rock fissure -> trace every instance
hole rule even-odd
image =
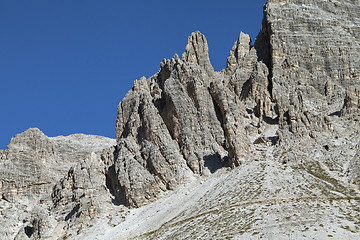
[[[224,124],[224,120],[222,115],[221,110],[219,106],[215,100],[213,94],[211,92],[211,87],[209,87],[208,89],[209,95],[210,93],[211,98],[214,108],[216,114],[216,118],[220,124],[221,128],[223,132],[224,139],[226,139],[225,129]],[[218,143],[227,151],[227,148],[224,140],[222,143]],[[211,86],[211,84],[209,85]]]

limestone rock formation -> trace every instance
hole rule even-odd
[[[209,55],[209,50],[206,38],[199,31],[195,31],[188,39],[188,43],[186,47],[186,52],[182,55],[182,59],[187,62],[190,63],[196,64],[205,69],[205,71],[206,71],[211,74],[214,70],[210,62]]]
[[[119,106],[117,122],[118,159],[116,164],[120,178],[119,183],[126,182],[123,186],[128,206],[140,206],[156,199],[164,189],[171,189],[182,182],[190,173],[208,175],[208,160],[220,163],[217,167],[225,166],[236,167],[245,162],[255,160],[260,155],[253,144],[269,143],[277,145],[274,154],[281,157],[278,161],[295,165],[315,159],[339,176],[345,176],[347,171],[357,175],[351,169],[358,169],[355,156],[359,135],[358,95],[359,77],[359,4],[353,1],[307,1],[295,0],[291,1],[269,0],[264,9],[263,28],[252,47],[248,35],[241,33],[230,52],[226,70],[214,73],[209,60],[208,47],[204,36],[197,32],[191,35],[181,61],[176,54],[171,60],[163,60],[159,73],[148,79],[142,78],[127,95]],[[176,155],[176,161],[160,160],[164,158],[169,159],[160,149],[170,147]],[[155,146],[157,154],[148,154],[147,145]],[[138,173],[139,178],[131,180],[130,171]],[[340,118],[348,113],[352,115],[347,118]],[[150,121],[155,119],[156,125]],[[163,139],[167,144],[158,140]]]
[[[266,61],[271,70],[269,88],[272,99],[276,104],[279,120],[279,145],[276,151],[281,152],[288,152],[283,157],[303,162],[312,157],[327,165],[330,170],[336,172],[339,176],[343,176],[350,162],[355,156],[357,146],[359,142],[359,111],[358,90],[360,82],[359,19],[360,4],[356,1],[282,1],[270,0],[266,5],[264,13],[263,30],[260,34],[261,41],[268,39],[270,50],[263,50],[262,57],[269,57],[271,61]],[[319,151],[319,146],[323,146],[323,149]]]
[[[223,72],[214,72],[209,60],[208,49],[205,37],[200,32],[194,32],[190,37],[182,60],[176,55],[170,60],[163,60],[159,73],[148,79],[142,78],[134,84],[133,88],[125,97],[118,107],[117,128],[118,159],[116,160],[115,167],[119,176],[119,181],[126,197],[126,203],[130,206],[140,206],[156,199],[162,191],[176,187],[194,174],[209,174],[222,166],[239,166],[246,158],[249,152],[249,143],[242,123],[245,112],[244,105],[233,91],[227,87],[229,80]]]
[[[141,213],[133,211],[138,222],[126,221],[114,228],[110,229],[108,233],[103,239],[119,239],[123,238],[128,239],[328,239],[359,239],[359,192],[353,191],[351,186],[345,182],[336,180],[321,166],[315,162],[299,165],[295,168],[280,163],[269,158],[265,160],[249,162],[231,171],[225,173],[217,172],[201,184],[189,187],[184,191],[180,191],[166,199],[162,199],[142,209]],[[143,220],[142,216],[147,218]]]
[[[235,70],[242,61],[244,56],[248,53],[250,49],[250,45],[251,41],[250,36],[242,32],[241,32],[237,41],[235,42],[233,47],[230,52],[229,56],[227,60],[227,71],[231,71]]]
[[[74,135],[67,137],[59,137],[49,138],[38,129],[29,129],[13,138],[5,151],[1,155],[1,191],[2,197],[9,201],[20,199],[24,197],[34,198],[39,192],[47,190],[51,185],[55,181],[64,175],[70,167],[75,165],[79,159],[84,159],[89,153],[102,151],[102,149],[114,145],[114,141],[103,137],[95,136],[88,136],[81,134]]]
[[[60,236],[71,226],[63,226],[75,214],[81,214],[81,224],[77,224],[76,229],[86,222],[84,218],[92,218],[91,211],[97,211],[100,207],[104,209],[106,200],[112,206],[111,200],[113,197],[106,187],[106,177],[111,160],[105,160],[113,156],[115,140],[103,137],[78,134],[65,137],[48,137],[35,127],[17,135],[11,141],[6,150],[1,153],[0,172],[0,190],[1,224],[0,239],[26,239],[31,237],[35,239]]]
[[[358,85],[360,77],[359,68],[359,20],[358,15],[360,8],[358,2],[354,1],[301,1],[275,1],[268,2],[265,14],[263,31],[265,36],[270,42],[271,51],[272,83],[272,97],[278,103],[280,122],[289,121],[286,113],[295,112],[297,120],[295,125],[306,125],[307,121],[303,119],[304,115],[317,114],[328,115],[341,110],[339,105],[344,99],[344,89],[350,88],[353,93],[354,85]],[[294,126],[294,132],[299,126]],[[349,92],[349,96],[355,94]],[[337,97],[334,102],[334,95]],[[312,115],[307,117],[311,119]]]
[[[12,139],[7,149],[0,152],[0,239],[186,239],[190,238],[205,239],[232,238],[238,239],[279,238],[291,239],[332,237],[359,240],[360,172],[359,148],[360,144],[360,33],[360,3],[355,0],[268,0],[264,8],[263,28],[252,46],[249,35],[242,32],[230,51],[226,69],[219,72],[214,71],[209,58],[209,47],[205,37],[198,31],[191,34],[182,59],[176,54],[170,59],[161,61],[160,69],[153,77],[137,80],[118,106],[116,122],[116,140],[79,134],[66,137],[49,138],[37,129],[30,129]]]

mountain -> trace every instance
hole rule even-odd
[[[360,239],[360,109],[360,5],[358,0],[269,0],[264,7],[263,27],[253,46],[248,35],[241,32],[230,52],[225,70],[215,72],[209,59],[209,49],[205,36],[198,31],[191,34],[184,54],[161,62],[159,71],[153,77],[138,79],[119,105],[116,123],[116,140],[80,134],[63,137],[48,138],[39,129],[30,129],[12,139],[6,150],[0,152],[0,189],[1,239],[262,239]]]

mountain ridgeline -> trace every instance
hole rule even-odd
[[[215,239],[230,238],[257,239],[261,236],[267,239],[287,239],[336,237],[350,239],[360,239],[360,74],[360,5],[358,0],[268,0],[264,7],[263,27],[252,46],[249,35],[242,32],[230,51],[226,68],[219,72],[214,71],[209,58],[209,49],[205,36],[198,31],[191,33],[184,54],[161,62],[159,71],[151,77],[138,80],[120,103],[116,120],[116,140],[103,137],[78,134],[65,137],[48,138],[38,129],[30,129],[12,139],[6,150],[0,150],[0,239]]]
[[[176,54],[172,59],[163,61],[159,72],[149,79],[143,78],[135,82],[134,86],[119,105],[116,131],[118,155],[115,166],[119,175],[119,181],[125,195],[125,204],[135,207],[143,205],[156,199],[159,193],[167,189],[171,189],[185,181],[189,174],[207,174],[222,166],[236,167],[247,161],[253,161],[256,156],[253,143],[261,136],[277,145],[279,149],[293,141],[305,142],[295,149],[309,146],[309,142],[317,142],[316,134],[331,133],[332,116],[345,118],[353,115],[356,119],[359,107],[359,80],[360,76],[359,27],[358,17],[359,5],[354,1],[344,1],[339,6],[336,2],[326,1],[270,1],[266,4],[262,30],[257,38],[254,46],[250,46],[250,37],[242,32],[230,52],[227,62],[227,68],[220,72],[214,72],[209,59],[208,47],[205,37],[199,32],[195,32],[189,37],[185,52],[180,59]],[[272,135],[267,135],[266,126],[279,127],[278,131]],[[347,156],[336,160],[345,166],[348,160]]]

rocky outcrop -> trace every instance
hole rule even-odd
[[[356,184],[359,188],[360,184],[360,149],[359,151],[360,147],[358,144],[357,149],[357,151],[354,157],[349,163],[349,165],[346,173],[348,178],[349,178],[351,183]]]
[[[266,62],[271,72],[269,80],[269,91],[276,108],[279,119],[279,129],[278,133],[279,141],[277,151],[285,157],[286,161],[307,161],[307,158],[314,156],[320,162],[326,164],[330,170],[341,176],[345,174],[347,167],[356,154],[356,146],[359,142],[359,117],[358,113],[359,99],[360,71],[359,67],[360,53],[359,29],[360,21],[358,14],[360,7],[359,3],[351,0],[343,1],[313,1],[291,0],[287,1],[269,0],[264,9],[263,29],[260,35],[260,44],[265,38],[269,43],[269,47],[263,50],[259,57],[270,59]],[[354,164],[350,165],[354,168],[358,169]]]
[[[342,111],[343,115],[351,114],[352,113],[359,114],[360,104],[360,86],[358,85],[352,85],[347,88],[345,97],[344,104]]]
[[[122,191],[125,193],[126,203],[130,206],[140,206],[156,199],[164,190],[173,188],[189,179],[194,174],[207,175],[219,168],[226,166],[238,166],[247,159],[250,147],[242,122],[246,111],[244,105],[235,93],[228,86],[230,85],[228,77],[224,72],[214,72],[209,60],[208,47],[205,37],[200,32],[196,32],[191,35],[182,60],[176,55],[170,60],[163,60],[159,73],[148,79],[142,78],[134,84],[133,88],[125,97],[118,107],[117,128],[117,140],[118,156],[115,165]],[[244,33],[239,38],[240,47],[235,47],[230,57],[241,57],[237,54],[245,54],[243,44]],[[254,96],[258,90],[255,82],[252,87]],[[249,42],[247,48],[250,48]]]
[[[318,143],[317,133],[332,132],[335,115],[357,112],[359,104],[358,92],[359,80],[359,19],[357,15],[360,7],[351,1],[342,2],[304,1],[289,1],[269,0],[264,9],[263,28],[252,47],[248,35],[241,33],[230,52],[226,70],[219,72],[214,72],[209,59],[208,46],[205,38],[200,32],[194,32],[189,38],[186,50],[181,59],[176,55],[170,60],[163,61],[159,72],[149,79],[143,78],[137,82],[118,107],[117,127],[118,157],[116,164],[120,184],[125,195],[126,203],[130,206],[140,206],[157,198],[162,191],[173,188],[185,181],[190,174],[208,174],[213,171],[206,165],[214,165],[235,167],[255,156],[251,142],[265,134],[263,130],[270,126],[279,126],[279,133],[271,136],[272,142],[279,138],[279,147],[283,143],[285,148],[292,144],[291,138],[306,142],[303,146],[309,146],[312,141],[314,146]],[[345,167],[347,160],[346,156],[341,160]],[[305,147],[301,152],[308,152]]]
[[[354,85],[359,85],[360,73],[359,66],[360,62],[359,23],[358,13],[360,9],[358,2],[349,0],[345,1],[311,1],[291,0],[287,1],[277,0],[271,0],[266,4],[263,31],[270,43],[270,65],[272,69],[271,86],[271,93],[278,106],[280,124],[290,123],[290,130],[294,132],[302,131],[303,126],[311,123],[314,115],[328,115],[340,111],[345,97],[344,89],[348,89],[347,102],[354,102]]]
[[[234,44],[230,52],[229,56],[227,60],[227,65],[226,70],[231,72],[235,70],[242,61],[244,56],[250,51],[250,46],[251,40],[249,36],[250,35],[244,34],[246,33],[241,32],[238,39]]]
[[[186,61],[186,62],[198,65],[205,70],[208,74],[213,74],[214,70],[210,62],[209,55],[209,50],[206,38],[199,31],[195,31],[197,32],[192,33],[190,37],[188,39],[188,43],[186,47],[186,51],[182,56],[182,60]]]
[[[218,237],[227,229],[233,237],[251,238],[245,228],[260,219],[264,229],[274,229],[285,236],[300,236],[289,232],[293,223],[301,236],[312,236],[313,230],[335,222],[337,236],[358,237],[358,210],[360,178],[359,156],[360,122],[359,108],[360,78],[359,3],[353,0],[335,1],[269,0],[264,7],[263,27],[253,46],[248,35],[242,32],[230,51],[226,69],[219,72],[214,71],[209,58],[209,48],[205,37],[198,31],[191,34],[182,59],[176,54],[170,59],[161,61],[159,72],[147,79],[143,77],[137,81],[118,106],[116,122],[116,140],[79,134],[66,137],[49,138],[37,129],[30,129],[12,139],[7,149],[0,152],[0,189],[1,225],[0,238],[34,239],[43,238],[85,238],[95,231],[117,226],[125,218],[132,224],[136,214],[143,219],[135,227],[149,232],[142,238],[173,238],[177,236],[211,237],[198,230],[204,215],[208,229],[213,228],[212,237]],[[168,209],[162,213],[163,219],[138,212],[127,218],[128,209],[148,205],[172,191],[180,191],[178,187],[193,183],[198,179],[204,182],[203,193],[189,188],[190,197],[185,197],[187,209],[173,213]],[[152,229],[145,226],[155,218],[161,223]],[[189,224],[192,235],[183,234],[184,224]],[[274,209],[265,214],[254,211],[253,206],[267,210]],[[264,231],[261,236],[272,239],[274,232]],[[211,224],[213,217],[222,225],[218,229]],[[229,219],[239,225],[228,230]],[[254,223],[250,234],[260,234]],[[340,219],[334,217],[339,210],[345,214]],[[316,237],[326,236],[329,227]],[[301,211],[309,205],[314,211]],[[285,211],[275,205],[285,205]],[[304,222],[311,218],[317,223]],[[261,216],[255,220],[248,216]],[[200,224],[191,224],[189,219]],[[319,218],[325,214],[325,220]]]
[[[162,204],[153,203],[151,207],[158,213],[154,216],[151,215],[151,208],[144,208],[142,214],[151,218],[144,222],[139,213],[136,218],[140,222],[139,227],[122,231],[121,236],[127,239],[219,239],[225,238],[234,239],[325,239],[329,238],[338,239],[358,239],[360,229],[358,224],[359,218],[359,192],[350,190],[349,185],[330,176],[327,171],[315,162],[293,168],[269,159],[250,162],[225,174],[215,173],[205,182],[186,194],[179,192],[176,196],[180,201],[168,201],[160,199]],[[124,223],[115,228],[110,230],[108,236],[120,236],[120,230],[132,225]],[[142,231],[145,224],[151,227],[148,231]],[[156,218],[157,214],[162,216],[160,220]]]
[[[115,140],[97,136],[90,136],[82,134],[77,134],[65,137],[48,137],[37,128],[33,128],[17,135],[11,141],[6,150],[1,153],[0,171],[1,217],[1,228],[0,239],[25,239],[30,238],[35,239],[59,236],[75,224],[69,224],[76,214],[78,218],[76,228],[87,223],[86,218],[90,219],[100,215],[95,212],[103,208],[107,201],[112,206],[111,199],[115,198],[106,186],[107,169],[114,163],[113,156]],[[79,206],[79,210],[74,212],[73,209]],[[105,160],[112,156],[112,160]],[[53,233],[54,229],[58,231]]]
[[[102,151],[103,148],[109,147],[114,144],[113,140],[104,137],[96,136],[89,136],[81,134],[74,135],[67,137],[59,137],[49,138],[38,129],[33,127],[13,138],[1,157],[0,177],[1,185],[0,191],[2,198],[8,201],[20,201],[24,197],[32,199],[41,193],[49,190],[54,182],[62,177],[68,170],[72,166],[76,165],[79,160],[87,158],[88,153]]]

